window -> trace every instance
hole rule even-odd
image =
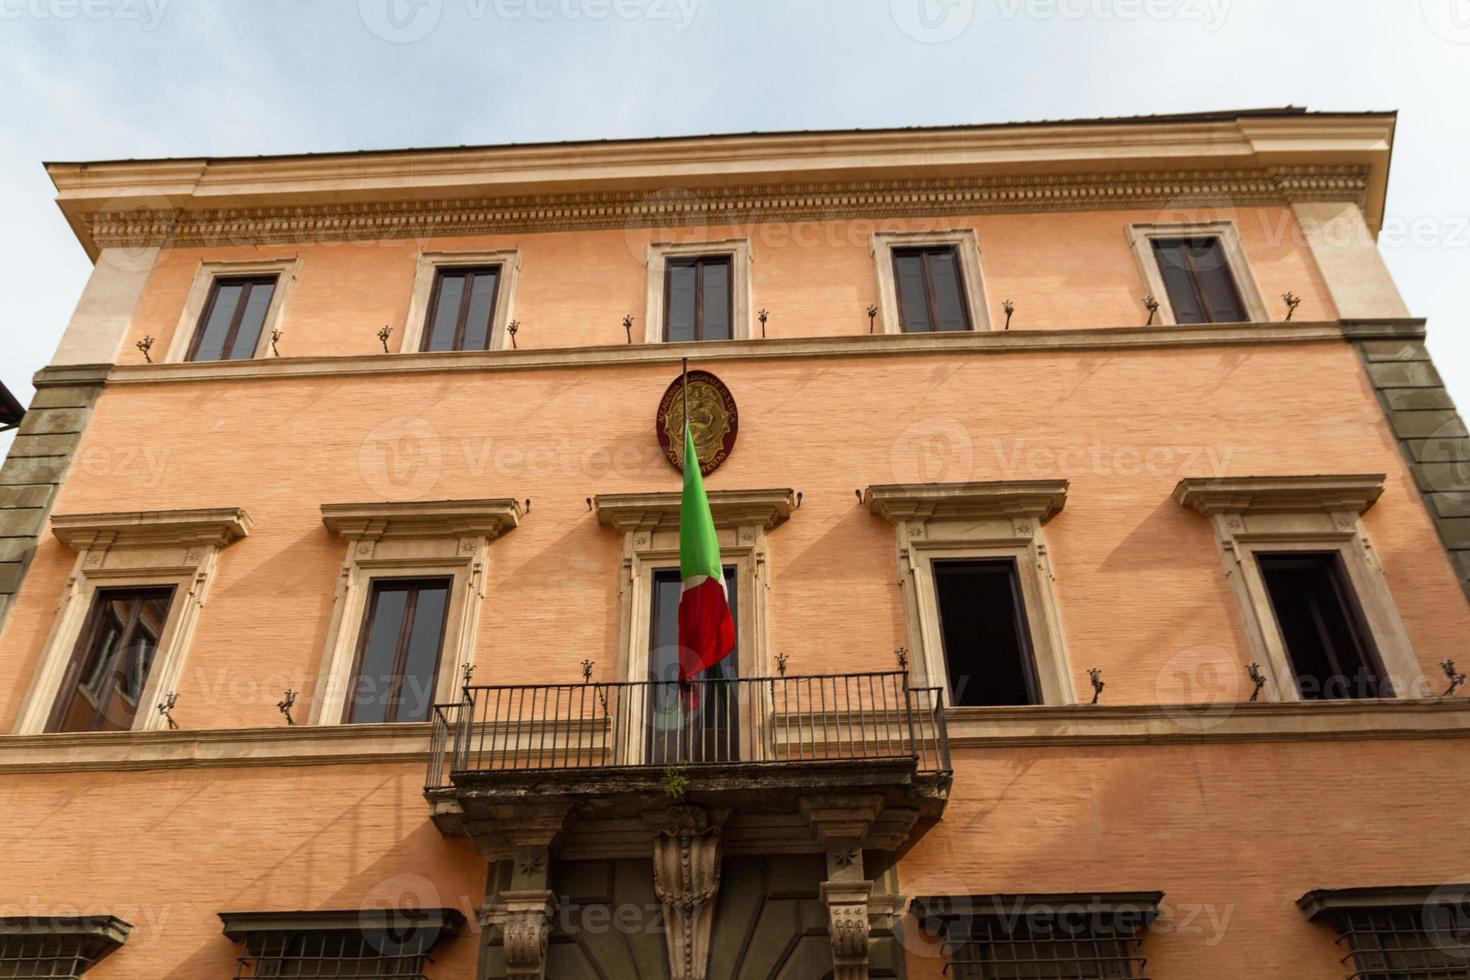
[[[1215,237],[1195,238],[1156,238],[1152,244],[1176,322],[1189,323],[1244,322],[1247,318],[1221,242]]]
[[[420,348],[424,351],[484,350],[489,348],[495,316],[501,277],[501,266],[494,265],[478,268],[447,268],[438,270]]]
[[[347,723],[418,722],[429,720],[445,629],[451,578],[374,580],[360,639],[347,718]]]
[[[1175,487],[1174,501],[1209,518],[1225,575],[1222,585],[1236,595],[1250,647],[1239,667],[1255,661],[1265,679],[1261,697],[1282,700],[1395,697],[1396,693],[1428,689],[1391,592],[1379,556],[1359,519],[1384,492],[1384,474],[1340,475],[1186,478]]]
[[[895,525],[899,578],[905,593],[912,679],[916,686],[942,688],[947,705],[954,708],[1074,703],[1075,695],[1062,632],[1043,525],[1064,508],[1068,484],[1065,480],[877,485],[866,489],[863,502],[873,514]]]
[[[744,239],[685,243],[654,243],[647,246],[647,273],[644,339],[646,343],[708,341],[743,339],[751,337],[750,244]]]
[[[888,333],[920,333],[986,330],[990,328],[981,271],[978,238],[971,228],[927,232],[875,233],[870,241],[875,260],[879,310],[882,315],[882,330]]]
[[[1230,221],[1160,224],[1132,223],[1126,231],[1147,292],[1158,302],[1157,316],[1151,319],[1157,325],[1268,321],[1269,317],[1249,268],[1236,225]]]
[[[1344,966],[1352,969],[1348,980],[1470,980],[1470,935],[1464,927],[1464,911],[1470,896],[1470,884],[1448,884],[1437,886],[1339,889],[1310,891],[1297,902],[1309,921],[1329,923],[1339,934],[1339,946],[1345,948]]]
[[[893,249],[893,259],[901,325],[904,332],[960,331],[971,330],[957,252],[954,246]]]
[[[1003,895],[914,899],[914,908],[926,930],[942,933],[955,980],[1147,980],[1140,950],[1142,930],[1156,917],[1162,893],[1045,896]]]
[[[732,316],[731,261],[729,256],[671,257],[666,266],[665,301],[665,341],[720,340],[731,339]]]
[[[737,684],[727,682],[739,677],[739,602],[736,567],[730,564],[723,567],[727,599],[736,628],[737,645],[726,658],[695,677],[690,688],[678,685],[678,610],[682,592],[681,572],[678,568],[654,570],[652,580],[648,680],[654,684],[651,709],[647,713],[649,727],[647,753],[648,761],[710,761],[738,758],[740,740]]]
[[[301,912],[221,913],[225,935],[245,948],[234,980],[261,978],[386,978],[390,980],[425,980],[431,950],[441,939],[454,935],[464,918],[456,909],[444,909],[362,910]]]
[[[1288,553],[1258,553],[1257,558],[1302,699],[1391,697],[1393,693],[1382,673],[1358,604],[1346,579],[1340,556],[1334,552],[1296,552]]]
[[[98,589],[89,616],[66,674],[47,730],[54,732],[116,731],[131,730],[169,611],[173,588]]]
[[[962,706],[1024,705],[1040,703],[1040,694],[1016,564],[1013,559],[987,560],[935,560],[933,572],[951,705]]]
[[[263,330],[275,291],[278,277],[273,275],[218,277],[212,285],[187,356],[189,361],[240,360],[254,357],[261,343]]]
[[[121,946],[129,936],[133,926],[113,916],[40,917],[30,916],[0,917],[0,977],[57,980],[79,980],[89,968]]]

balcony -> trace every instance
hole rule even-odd
[[[905,672],[876,673],[635,682],[465,687],[459,703],[436,706],[426,789],[436,822],[446,834],[475,833],[474,825],[515,822],[518,806],[563,806],[571,830],[628,819],[673,802],[728,809],[756,835],[781,823],[780,816],[803,811],[802,798],[856,796],[871,802],[880,828],[887,820],[905,836],[917,819],[939,817],[949,790],[950,762],[940,691],[912,687]]]

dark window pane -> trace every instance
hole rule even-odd
[[[666,287],[667,291],[666,339],[673,342],[696,340],[697,286],[698,266],[693,263],[677,263],[671,262],[668,266]]]
[[[958,331],[970,329],[958,268],[958,260],[954,250],[950,248],[926,254],[934,309],[937,321],[934,329],[942,331]]]
[[[1023,705],[1040,703],[1030,639],[1014,560],[935,560],[933,568],[951,700],[954,705]]]
[[[930,330],[927,294],[925,280],[923,255],[919,253],[895,253],[894,262],[902,329],[906,332],[925,332]]]
[[[490,269],[474,273],[471,278],[470,293],[465,322],[463,343],[459,349],[468,350],[488,350],[490,332],[499,280],[498,270]]]
[[[463,274],[449,274],[440,272],[439,276],[428,334],[420,348],[426,351],[445,351],[454,349],[457,326],[459,322],[466,278]]]
[[[366,723],[427,720],[431,709],[440,656],[451,580],[439,578],[416,580],[380,580],[373,583],[360,643],[347,720],[352,723]]]
[[[243,305],[243,309],[231,348],[226,354],[226,359],[248,359],[254,356],[260,339],[261,333],[273,294],[273,285],[252,285],[249,289]]]
[[[110,589],[98,591],[60,691],[48,728],[52,731],[128,730],[132,727],[166,621],[173,592],[172,588]]]
[[[434,688],[440,656],[448,597],[448,586],[422,587],[418,592],[412,625],[409,634],[396,721],[427,721],[434,698]]]
[[[1332,553],[1259,554],[1258,559],[1301,697],[1308,699],[1381,697],[1392,696],[1392,690],[1382,672],[1377,653],[1346,578],[1339,555]]]
[[[201,329],[192,360],[205,361],[222,359],[225,343],[245,287],[238,284],[217,283],[214,289],[214,299],[208,306],[205,320]]]
[[[679,569],[664,569],[653,572],[650,649],[648,680],[655,682],[647,709],[648,757],[653,762],[696,762],[738,758],[739,748],[737,685],[717,682],[738,677],[738,644],[725,659],[696,676],[691,686],[683,688],[677,683],[679,656],[677,616],[682,584]],[[727,598],[738,636],[739,601],[734,566],[725,566],[724,573]]]
[[[1196,238],[1154,239],[1153,249],[1177,323],[1240,322],[1247,318],[1222,242],[1216,237]]]
[[[702,276],[701,301],[701,327],[698,339],[707,340],[731,339],[730,310],[731,299],[730,282],[730,264],[728,260],[706,260],[701,263]]]

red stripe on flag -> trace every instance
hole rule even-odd
[[[697,586],[682,593],[678,613],[678,628],[680,652],[680,681],[686,680],[719,662],[733,650],[735,643],[735,631],[722,582],[714,578],[707,578]]]

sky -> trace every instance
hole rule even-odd
[[[266,0],[0,0],[0,379],[26,403],[32,373],[49,361],[91,267],[57,208],[41,161],[271,153],[731,132],[955,124],[1299,105],[1318,110],[1399,110],[1382,251],[1413,315],[1429,318],[1429,347],[1458,404],[1470,408],[1470,112],[1470,0]]]

